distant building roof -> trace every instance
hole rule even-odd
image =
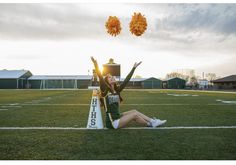
[[[142,81],[146,80],[148,78],[131,78],[130,81],[134,82],[135,80],[135,82]],[[125,79],[126,78],[121,78],[120,81],[124,81]]]
[[[236,82],[236,75],[231,75],[229,76],[215,80],[211,81],[215,83],[220,82]]]
[[[28,72],[28,70],[7,70],[3,69],[5,70],[0,70],[0,79],[15,79],[19,78],[24,75],[24,74]]]
[[[131,78],[130,82],[131,81],[136,81],[136,82],[140,81],[144,81],[148,79],[149,78]]]
[[[156,79],[158,78],[151,77],[149,78],[131,78],[130,81],[133,82],[139,82],[147,80],[152,78]],[[120,81],[124,81],[125,78],[121,78]]]
[[[63,80],[61,79],[66,80],[91,80],[92,78],[92,76],[90,75],[35,75],[33,76],[32,76],[28,79],[31,80]]]
[[[179,79],[180,79],[185,81],[187,81],[182,78],[177,77],[173,77],[171,78],[163,79],[163,81],[168,81],[176,78]]]

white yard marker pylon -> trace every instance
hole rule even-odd
[[[90,110],[87,124],[87,128],[90,129],[102,129],[104,128],[103,123],[101,111],[99,96],[99,87],[90,87],[87,89],[91,89],[93,90],[91,102],[90,106]]]

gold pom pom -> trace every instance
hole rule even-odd
[[[130,23],[130,29],[131,33],[137,36],[140,36],[144,33],[147,28],[147,22],[145,17],[143,17],[145,16],[140,14],[142,13],[134,13],[134,16],[133,14],[132,19]]]
[[[121,31],[121,24],[119,20],[116,16],[109,16],[109,17],[105,25],[108,33],[113,36],[114,36],[118,35]]]

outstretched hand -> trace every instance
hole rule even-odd
[[[137,68],[142,62],[141,60],[138,64],[137,61],[134,65],[134,68]]]
[[[94,57],[91,56],[91,59],[94,64],[97,64],[97,62],[94,58]]]

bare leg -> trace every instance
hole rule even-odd
[[[145,120],[145,121],[150,122],[151,118],[145,115],[134,109],[135,110],[131,110],[123,113],[121,114],[124,115],[131,113],[137,113],[137,115],[138,115]]]
[[[132,121],[134,121],[142,125],[146,126],[148,125],[148,121],[147,121],[138,114],[137,111],[129,111],[125,113],[122,114],[124,115],[120,118],[119,125],[118,127],[121,128],[125,127],[126,125]]]

